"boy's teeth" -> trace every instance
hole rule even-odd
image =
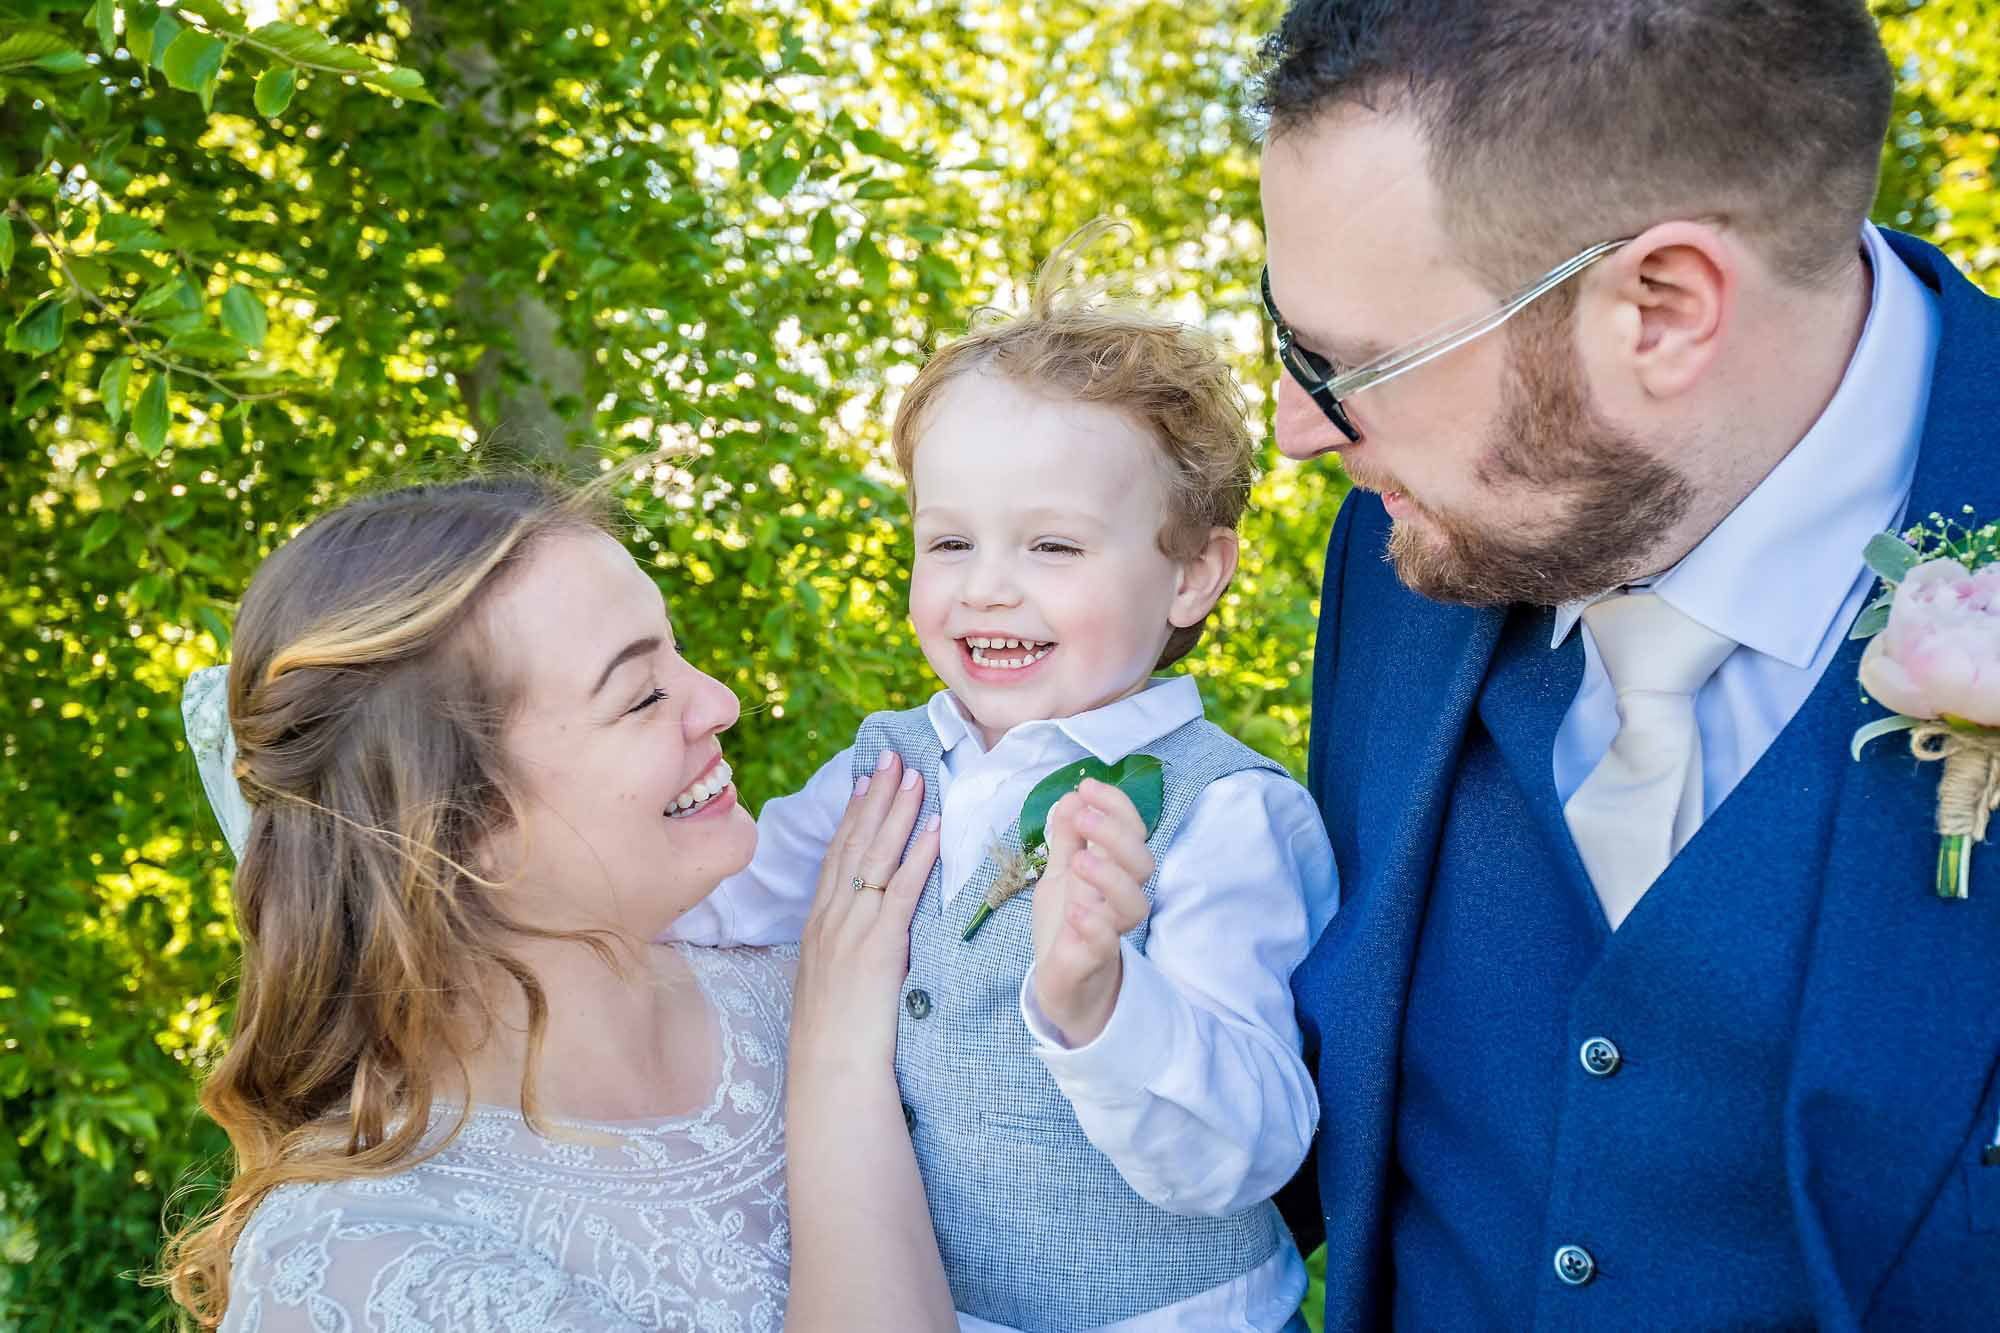
[[[1000,669],[1022,669],[1039,661],[1053,649],[1054,643],[1037,643],[1012,639],[993,639],[967,638],[973,661],[978,665]],[[1026,654],[1002,658],[987,656],[992,651],[1007,651]]]

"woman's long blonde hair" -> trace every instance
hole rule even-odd
[[[231,1140],[235,1169],[220,1204],[173,1235],[160,1278],[199,1324],[217,1324],[228,1302],[230,1251],[253,1209],[278,1185],[386,1173],[443,1145],[425,1142],[439,1086],[462,1087],[467,1055],[496,1021],[484,986],[494,976],[512,977],[526,1004],[529,1050],[522,1104],[533,1116],[533,1072],[548,1008],[542,986],[508,947],[526,935],[598,943],[590,934],[535,931],[510,918],[477,860],[482,835],[513,820],[501,735],[515,695],[504,654],[487,640],[481,611],[493,590],[552,531],[608,529],[600,485],[577,492],[530,477],[411,487],[359,500],[319,518],[262,563],[236,621],[228,708],[238,747],[237,776],[254,811],[233,889],[243,957],[233,1036],[200,1099]]]

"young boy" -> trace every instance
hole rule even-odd
[[[941,814],[941,854],[914,919],[895,1063],[961,1328],[972,1330],[1289,1330],[1306,1285],[1302,1260],[1269,1199],[1302,1162],[1318,1116],[1313,1083],[1302,1062],[1288,979],[1336,907],[1332,853],[1312,799],[1279,768],[1207,723],[1192,679],[1151,677],[1191,649],[1237,566],[1237,524],[1252,480],[1251,446],[1235,381],[1207,340],[1175,324],[1069,297],[1050,274],[1047,267],[1028,315],[974,332],[936,354],[909,388],[892,427],[896,457],[910,485],[916,537],[909,614],[926,657],[947,688],[918,710],[878,715],[798,793],[764,806],[755,861],[676,926],[676,935],[706,943],[796,940],[826,848],[855,784],[891,748],[925,781],[925,813]],[[1166,795],[1155,831],[1118,787],[1088,782],[1050,814],[1048,868],[965,939],[1031,788],[1057,768],[1089,756],[1113,764],[1136,752],[1162,760]]]

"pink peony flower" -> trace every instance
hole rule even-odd
[[[1969,572],[1956,561],[1940,557],[1915,567],[1895,590],[1888,627],[1871,641],[1859,669],[1861,684],[1874,699],[1901,714],[1927,720],[1948,716],[1986,726],[2000,727],[2000,563]]]

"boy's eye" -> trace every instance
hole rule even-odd
[[[970,550],[970,543],[963,539],[952,537],[938,539],[932,542],[929,549],[935,552],[952,552]]]
[[[1035,544],[1033,549],[1038,552],[1062,555],[1078,555],[1083,554],[1081,548],[1066,542],[1050,540],[1045,540]]]
[[[669,697],[665,689],[655,688],[631,708],[627,710],[627,715],[636,714]]]

